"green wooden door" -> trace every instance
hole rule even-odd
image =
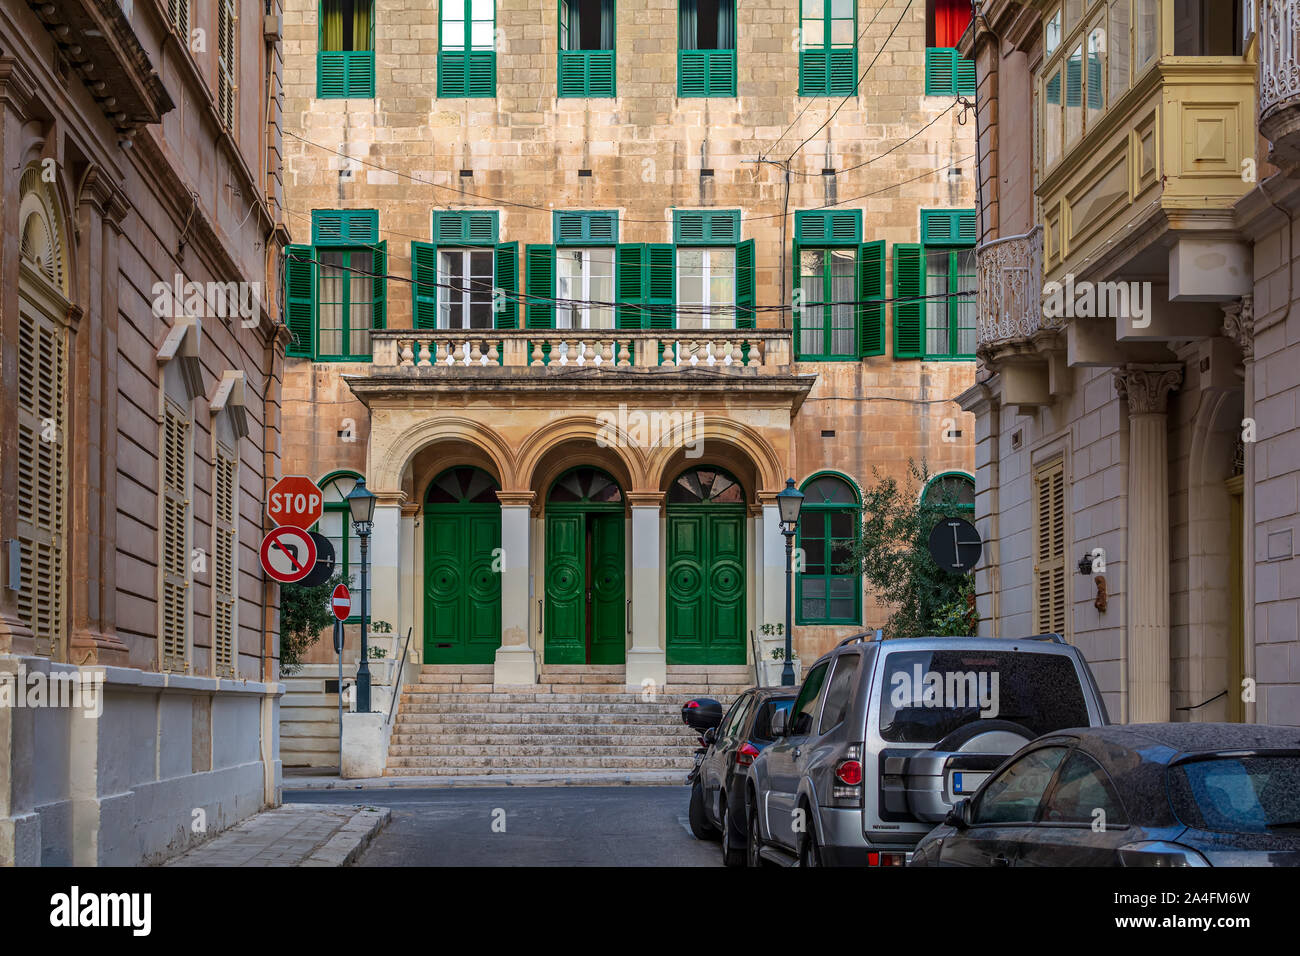
[[[580,512],[548,513],[546,519],[545,590],[546,594],[544,615],[545,645],[544,661],[548,664],[586,664],[586,606],[585,593],[586,539],[584,515]]]
[[[588,514],[587,519],[590,546],[590,560],[588,566],[588,585],[591,596],[590,609],[590,651],[588,664],[619,664],[625,662],[627,620],[625,589],[624,515],[620,512]]]
[[[456,468],[444,473],[432,484],[426,500],[424,522],[424,662],[436,664],[492,664],[501,641],[500,507],[495,498],[495,484],[488,475],[476,469]]]
[[[666,604],[667,626],[667,661],[671,664],[742,664],[746,662],[745,512],[743,507],[700,504],[668,507],[668,562]]]

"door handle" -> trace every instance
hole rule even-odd
[[[543,632],[543,601],[538,598],[538,608],[539,620],[537,632],[540,636]]]
[[[589,604],[592,602],[592,591],[589,587],[585,592],[586,603]]]
[[[626,633],[631,634],[632,632],[632,623],[631,608],[632,602],[630,598],[626,602]]]
[[[997,867],[1010,867],[1010,861],[1006,856],[998,855],[991,859],[991,865]]]

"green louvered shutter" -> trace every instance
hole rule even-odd
[[[429,243],[411,241],[413,313],[413,327],[417,329],[437,329],[438,288],[437,247]]]
[[[751,329],[755,327],[755,265],[754,242],[751,238],[736,244],[736,327],[740,329]]]
[[[894,244],[893,280],[894,358],[899,359],[922,358],[922,336],[924,301],[920,298],[924,287],[923,248],[920,244]]]
[[[861,244],[859,248],[857,272],[856,313],[859,358],[884,354],[885,346],[884,300],[885,294],[885,259],[886,253],[884,240]]]
[[[495,326],[499,329],[518,329],[518,242],[498,243],[495,248],[495,272],[494,309]]]
[[[973,60],[962,57],[954,51],[955,61],[955,74],[956,92],[961,95],[975,96],[977,79],[975,64]]]
[[[832,48],[828,51],[827,72],[827,93],[834,95],[847,96],[856,93],[858,81],[857,64],[856,44],[852,49]]]
[[[293,337],[286,350],[287,355],[312,358],[314,354],[313,334],[315,326],[317,272],[313,247],[306,245],[291,245],[286,248],[285,280],[286,290],[286,310],[285,323]]]
[[[374,245],[373,266],[373,300],[372,329],[386,329],[386,320],[387,244],[385,239]]]
[[[527,245],[525,252],[526,263],[527,327],[539,329],[554,328],[556,255],[554,246],[549,244]]]
[[[973,245],[977,238],[977,228],[976,215],[974,209],[922,209],[921,214],[921,238],[924,245]]]
[[[674,303],[675,299],[675,247],[671,244],[646,244],[644,291],[650,319],[649,326],[655,329],[671,329],[675,327]]]
[[[824,47],[813,47],[799,51],[799,84],[798,95],[803,96],[826,95],[827,76],[828,49]]]
[[[801,245],[796,237],[792,244],[792,253],[791,318],[793,333],[793,346],[796,356],[800,352],[802,312],[801,304],[802,300],[801,271]],[[798,223],[795,232],[797,237],[799,233]]]
[[[615,262],[617,311],[615,320],[619,329],[643,329],[643,305],[645,301],[646,261],[646,246],[642,243],[617,245]]]
[[[927,48],[925,54],[925,95],[952,95],[955,91],[956,50],[949,48]]]

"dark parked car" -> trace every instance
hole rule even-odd
[[[737,698],[717,728],[705,734],[708,745],[692,785],[690,820],[693,832],[699,838],[717,838],[720,833],[724,863],[734,866],[744,865],[747,828],[744,816],[745,782],[754,760],[763,749],[772,743],[772,716],[779,711],[789,711],[797,688],[786,687],[750,688]]]
[[[919,842],[910,865],[1009,866],[1300,866],[1300,729],[1238,724],[1177,723],[1124,725],[1067,730],[1040,737],[1016,753],[968,799],[955,804],[946,821]]]

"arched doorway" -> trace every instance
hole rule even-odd
[[[678,476],[668,490],[667,523],[666,655],[668,664],[744,664],[746,659],[745,631],[746,619],[745,559],[746,551],[746,508],[743,488],[732,474],[718,467],[703,466],[689,469]]]
[[[552,484],[546,502],[545,531],[545,664],[620,664],[625,662],[627,625],[625,599],[625,511],[622,490],[609,474],[597,468],[582,466],[567,471]]]
[[[501,641],[501,509],[496,493],[500,486],[485,470],[461,465],[443,471],[429,484],[424,507],[424,662],[438,664],[491,664]]]

